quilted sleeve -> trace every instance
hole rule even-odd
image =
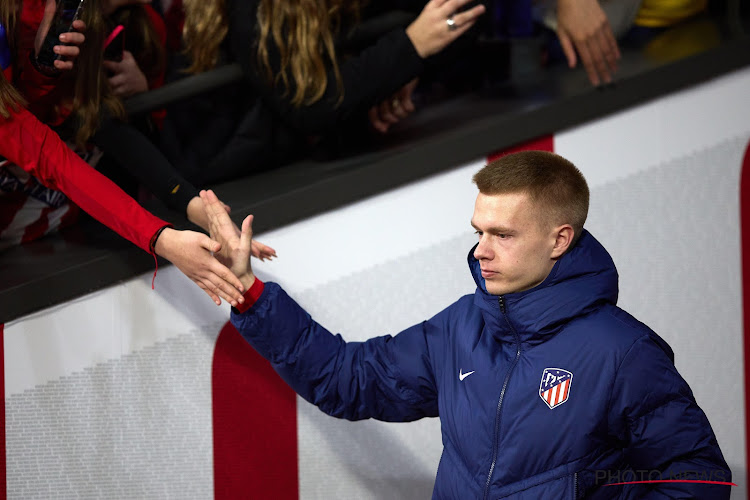
[[[436,386],[430,362],[429,338],[438,334],[441,322],[438,317],[407,329],[397,335],[373,338],[365,342],[347,342],[339,335],[334,335],[317,323],[275,283],[266,283],[260,299],[245,313],[233,312],[231,321],[243,337],[263,356],[270,361],[275,370],[297,393],[329,415],[352,420],[371,418],[388,421],[409,421],[429,416],[437,416],[438,411]]]

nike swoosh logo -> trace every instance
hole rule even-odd
[[[474,371],[472,371],[465,373],[462,372],[462,369],[460,369],[459,376],[459,380],[462,381],[467,377],[472,374],[476,372]]]

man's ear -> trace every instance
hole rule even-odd
[[[565,224],[555,229],[555,242],[551,256],[552,259],[557,259],[563,255],[568,249],[572,243],[574,238],[574,230],[571,225]]]

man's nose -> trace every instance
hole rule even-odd
[[[490,249],[483,235],[480,237],[479,242],[477,246],[474,251],[474,257],[478,260],[492,259],[492,254]]]

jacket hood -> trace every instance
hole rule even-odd
[[[512,328],[519,335],[521,342],[534,345],[544,341],[556,333],[566,324],[575,318],[586,314],[604,303],[616,304],[618,295],[618,275],[612,258],[604,248],[588,231],[584,230],[576,245],[557,261],[547,278],[540,284],[529,290],[504,295],[505,315],[500,312],[499,297],[488,293],[482,276],[479,262],[474,256],[475,245],[469,253],[468,258],[469,267],[477,286],[474,302],[481,310],[486,323],[496,335],[504,340],[514,340]]]

